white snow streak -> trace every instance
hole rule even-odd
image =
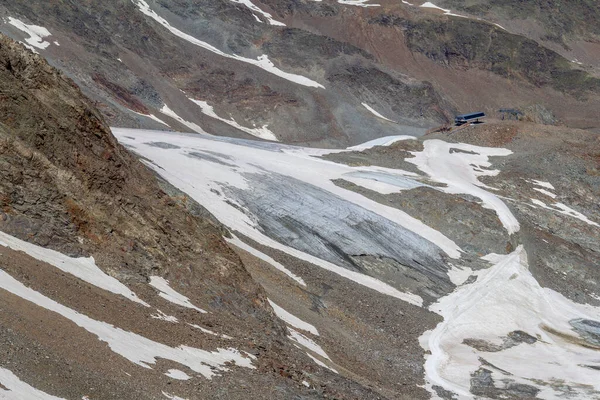
[[[283,23],[275,20],[270,13],[264,11],[254,4],[249,0],[229,0],[232,1],[232,2],[245,5],[249,9],[262,15],[268,20],[271,25],[278,26],[287,26]],[[257,18],[259,22],[263,22],[261,20]]]
[[[562,203],[554,203],[551,208],[543,202],[537,199],[531,199],[532,203],[548,210],[551,210],[580,220],[590,225],[600,227],[599,224],[591,220],[586,216]]]
[[[250,64],[258,67],[270,73],[292,82],[309,87],[326,88],[317,82],[303,76],[285,72],[277,68],[269,59],[267,55],[262,55],[255,59],[248,58],[232,54],[228,54],[207,43],[200,40],[171,26],[167,20],[161,17],[154,11],[150,7],[145,0],[132,0],[133,3],[136,4],[141,12],[155,20],[175,35],[195,45],[203,48],[221,56]]]
[[[24,382],[23,382],[14,374],[9,370],[0,367],[0,385],[4,386],[7,390],[0,388],[0,399],[7,400],[65,400],[62,398],[52,396],[38,390]]]
[[[294,274],[281,264],[269,256],[248,245],[244,242],[234,235],[233,238],[226,238],[227,242],[236,246],[241,249],[266,262],[272,265],[273,267],[282,272],[301,285],[306,287],[306,284],[302,278]]]
[[[319,336],[318,330],[312,325],[304,321],[288,312],[273,302],[269,298],[268,300],[269,302],[278,318],[279,318],[286,323],[298,329],[312,333],[314,335]]]
[[[547,190],[539,188],[533,188],[533,190],[535,190],[548,196],[554,199],[555,198],[557,197],[556,194],[553,193]]]
[[[28,45],[34,48],[41,49],[45,49],[50,46],[50,42],[43,40],[44,37],[51,36],[51,33],[45,28],[40,26],[34,25],[29,25],[17,19],[12,17],[8,17],[8,23],[13,26],[29,35],[25,40]],[[33,48],[32,50],[37,53]]]
[[[201,331],[208,334],[226,339],[233,339],[232,337],[224,334],[221,334],[221,335],[215,332],[195,324],[188,323],[188,325],[200,330]]]
[[[366,3],[370,0],[338,0],[338,3],[346,5],[349,5],[363,7],[380,7],[380,4],[368,4]]]
[[[102,289],[121,296],[140,304],[149,307],[149,305],[137,297],[137,295],[121,282],[105,273],[99,268],[96,265],[93,257],[85,258],[72,258],[54,250],[48,249],[26,242],[0,231],[0,245],[17,251],[21,251],[38,260],[49,264],[90,284]]]
[[[411,152],[415,157],[404,160],[415,165],[437,182],[446,184],[447,188],[439,188],[445,192],[454,194],[463,193],[472,195],[481,199],[484,207],[495,211],[504,226],[511,235],[520,229],[519,222],[500,198],[486,190],[490,188],[478,181],[478,176],[494,176],[498,174],[498,170],[483,169],[491,166],[487,158],[491,156],[506,156],[513,153],[507,149],[482,147],[465,144],[453,144],[437,140],[425,140],[423,152]]]
[[[123,330],[101,321],[94,320],[82,314],[62,305],[47,297],[31,289],[26,287],[4,271],[0,269],[0,288],[50,311],[57,313],[96,336],[102,341],[108,344],[111,350],[125,358],[131,362],[148,369],[160,358],[173,361],[185,366],[209,379],[216,375],[221,371],[227,371],[226,363],[232,362],[239,366],[255,369],[251,362],[255,357],[248,354],[244,356],[235,348],[221,349],[211,352],[183,345],[172,347],[156,342],[134,333]]]
[[[327,360],[331,361],[330,357],[326,353],[320,346],[311,339],[307,337],[301,333],[292,328],[288,326],[288,329],[290,333],[289,338],[293,341],[297,343],[316,354],[317,354]]]
[[[174,290],[169,286],[169,282],[163,278],[158,276],[151,276],[150,279],[150,285],[159,291],[159,296],[170,302],[181,306],[187,308],[193,309],[198,311],[201,313],[207,313],[206,311],[195,306],[191,303],[187,297],[179,293]]]
[[[383,119],[390,122],[396,123],[396,121],[394,121],[385,117],[376,111],[366,103],[361,103],[364,107],[374,115],[379,118]]]
[[[149,118],[164,125],[168,127],[170,127],[168,124],[157,117],[153,114],[145,114],[130,110],[131,111],[136,114],[141,116]]]
[[[306,353],[308,357],[312,359],[316,364],[320,366],[328,369],[337,374],[339,373],[338,371],[330,367],[315,357],[309,353]]]
[[[214,108],[204,101],[196,100],[190,98],[190,100],[199,106],[204,114],[211,117],[223,122],[240,130],[253,136],[258,137],[262,139],[273,141],[278,141],[278,140],[274,133],[268,129],[268,125],[265,125],[261,128],[250,128],[243,126],[239,124],[233,119],[226,119],[218,116],[214,110]]]
[[[159,111],[162,113],[173,118],[194,131],[194,132],[201,133],[206,133],[200,126],[192,122],[187,121],[178,115],[165,104],[161,110]]]

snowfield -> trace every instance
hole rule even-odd
[[[508,255],[491,254],[483,258],[494,264],[491,268],[471,273],[478,277],[475,283],[462,286],[429,308],[444,317],[444,321],[422,337],[422,346],[431,352],[426,361],[426,376],[429,388],[439,385],[459,395],[459,399],[471,399],[476,397],[471,393],[471,376],[485,360],[494,380],[505,386],[516,383],[532,386],[540,390],[540,399],[563,399],[561,385],[570,385],[571,398],[582,399],[591,398],[592,390],[600,391],[600,382],[597,371],[589,367],[598,365],[598,350],[594,346],[582,344],[573,329],[579,321],[600,321],[600,308],[576,304],[555,291],[540,286],[528,269],[527,254],[521,245],[514,252]],[[510,341],[510,336],[522,332],[529,336],[529,342]],[[488,345],[489,349],[478,349],[465,343],[465,339]]]

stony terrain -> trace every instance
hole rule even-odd
[[[568,126],[598,130],[596,114],[599,103],[597,25],[598,4],[586,1],[560,13],[560,4],[526,6],[485,1],[444,1],[436,5],[450,8],[452,16],[437,9],[388,0],[357,5],[329,0],[323,2],[268,0],[253,3],[227,0],[131,0],[85,3],[63,0],[50,2],[37,0],[25,2],[0,1],[0,31],[31,46],[74,80],[94,100],[111,125],[185,131],[204,131],[222,135],[242,137],[254,136],[291,143],[339,147],[359,143],[375,137],[400,134],[423,134],[427,129],[444,124],[457,112],[481,110],[495,115],[499,108],[546,107]],[[32,26],[43,29],[43,36],[28,37]],[[560,35],[559,39],[547,39],[551,34]],[[201,107],[189,99],[204,102]],[[525,22],[518,15],[530,16]]]
[[[109,2],[37,1],[0,3],[0,30],[21,43],[0,34],[0,354],[0,399],[63,399],[599,399],[600,299],[600,165],[597,3],[582,1],[557,16],[567,3],[556,1],[441,0],[436,5],[383,0],[265,1],[123,0]],[[456,112],[476,109],[488,112],[486,122],[445,130]],[[519,121],[496,118],[497,109],[520,108]]]

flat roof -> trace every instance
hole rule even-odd
[[[457,115],[456,118],[464,119],[468,119],[485,117],[485,113],[481,112],[474,112],[476,113],[472,113]]]

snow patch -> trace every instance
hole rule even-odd
[[[284,23],[274,20],[271,14],[267,12],[264,11],[254,4],[249,0],[229,0],[235,3],[244,5],[245,6],[251,10],[258,13],[262,15],[269,21],[270,25],[279,26],[286,26]],[[257,18],[259,22],[263,22],[261,20]]]
[[[209,379],[223,371],[228,371],[227,363],[234,363],[239,366],[254,369],[252,362],[255,357],[233,348],[224,349],[220,348],[212,352],[183,345],[176,347],[171,347],[131,332],[126,331],[104,322],[95,320],[60,304],[53,300],[25,286],[3,270],[0,270],[0,288],[5,290],[23,299],[62,316],[89,332],[97,336],[99,340],[107,343],[111,350],[133,363],[145,368],[151,369],[151,365],[155,364],[158,358],[174,361],[185,366]]]
[[[178,319],[176,317],[172,316],[170,316],[166,314],[160,310],[157,309],[157,313],[151,315],[152,318],[161,320],[173,323],[178,323]]]
[[[248,245],[237,237],[233,235],[233,238],[226,238],[226,241],[231,244],[236,246],[241,249],[266,262],[285,274],[292,279],[306,288],[306,284],[302,278],[294,274],[281,264],[269,256],[263,253]]]
[[[340,4],[349,5],[363,7],[380,7],[380,4],[368,4],[366,3],[370,0],[338,0],[339,5]]]
[[[330,367],[326,364],[321,361],[309,353],[306,353],[308,357],[312,359],[316,364],[320,366],[328,369],[337,374],[339,374],[340,373],[336,370]]]
[[[315,342],[301,333],[292,328],[288,326],[288,329],[290,333],[289,338],[293,341],[299,344],[305,348],[322,357],[327,360],[332,361],[331,360],[324,350]]]
[[[268,301],[273,309],[278,318],[295,328],[308,332],[312,333],[314,335],[319,336],[318,330],[312,325],[306,322],[295,316],[268,299]]]
[[[446,184],[447,188],[439,188],[444,192],[454,194],[462,193],[472,195],[481,199],[485,208],[494,210],[509,234],[517,233],[520,228],[519,222],[500,198],[486,190],[491,188],[478,181],[479,176],[496,176],[500,170],[487,170],[492,165],[488,160],[490,156],[506,156],[513,153],[509,149],[480,147],[462,143],[454,144],[435,139],[436,140],[426,140],[423,144],[425,149],[421,152],[411,152],[415,157],[404,160],[416,165],[419,169],[427,174],[435,181]]]
[[[93,257],[83,258],[72,258],[54,250],[48,249],[26,242],[0,231],[0,245],[14,250],[23,252],[33,258],[51,265],[92,285],[115,294],[120,295],[130,300],[148,307],[149,305],[137,297],[137,295],[121,282],[105,273],[99,268],[96,265]]]
[[[361,151],[366,150],[372,148],[376,146],[389,146],[399,141],[410,140],[416,140],[416,137],[408,135],[397,135],[395,136],[388,136],[371,140],[361,144],[349,147],[345,150],[356,151]]]
[[[192,304],[187,297],[177,292],[171,288],[168,281],[161,277],[157,276],[151,276],[150,279],[150,285],[159,291],[159,296],[170,302],[186,308],[197,310],[201,313],[206,313],[208,312],[197,307]]]
[[[533,188],[533,190],[535,190],[548,196],[554,199],[554,198],[558,197],[555,194],[547,190],[539,188]]]
[[[165,104],[161,110],[159,111],[162,113],[173,118],[184,125],[196,132],[199,133],[206,133],[200,126],[192,122],[187,121],[178,115]]]
[[[396,123],[396,121],[394,121],[385,117],[376,111],[366,103],[361,103],[364,107],[374,115],[377,117],[390,122]]]
[[[192,378],[184,372],[180,370],[174,369],[169,369],[167,373],[165,373],[165,375],[171,378],[184,381],[189,380]]]
[[[543,202],[537,199],[531,199],[532,203],[543,208],[557,212],[580,220],[590,225],[600,227],[600,225],[586,217],[585,215],[571,208],[564,204],[560,203],[554,203],[551,208]]]
[[[157,117],[153,114],[145,114],[130,110],[131,111],[136,114],[141,116],[149,118],[164,125],[168,127],[170,127],[168,124]],[[119,60],[120,62],[120,59]]]
[[[552,190],[555,190],[555,188],[551,183],[543,181],[535,180],[534,180],[529,181],[533,183],[537,186]]]
[[[561,388],[552,385],[553,379],[560,379],[578,398],[576,392],[585,385],[600,391],[600,382],[597,377],[597,371],[587,367],[598,365],[598,351],[581,343],[569,321],[580,318],[600,322],[600,308],[577,304],[551,289],[541,287],[528,270],[527,255],[522,245],[513,252],[508,255],[491,254],[482,258],[495,264],[490,268],[472,272],[479,277],[474,283],[458,287],[455,291],[431,306],[430,310],[442,315],[445,319],[435,329],[423,335],[420,340],[423,348],[432,352],[427,356],[425,366],[428,388],[438,385],[457,394],[459,398],[475,398],[470,392],[471,374],[481,366],[481,359],[508,373],[500,379],[510,378],[519,383],[537,386],[545,392],[543,398],[554,399],[561,398]],[[522,343],[496,352],[480,351],[463,343],[465,339],[481,340],[494,344],[502,344],[505,337],[514,331],[521,331],[537,339],[533,344]]]
[[[23,382],[14,374],[9,369],[0,368],[0,384],[8,390],[5,390],[0,387],[0,399],[9,400],[63,400],[65,399],[50,395],[38,390],[24,382]]]
[[[219,337],[230,340],[234,338],[233,337],[223,334],[219,334],[195,324],[188,323],[188,325],[197,329],[198,329],[203,332],[214,336]]]
[[[154,11],[150,7],[146,1],[142,0],[131,0],[142,13],[150,17],[159,23],[173,34],[195,45],[203,48],[221,56],[250,64],[258,67],[270,73],[292,82],[305,86],[310,87],[320,88],[324,89],[325,87],[317,82],[303,76],[285,72],[277,68],[269,59],[267,55],[260,56],[256,59],[247,58],[233,54],[228,54],[207,43],[200,40],[171,26],[167,20],[161,17]]]
[[[51,43],[46,41],[42,38],[44,38],[52,35],[45,27],[34,25],[29,25],[17,19],[12,17],[8,17],[8,23],[13,26],[29,35],[29,38],[26,38],[25,41],[29,47],[31,49],[36,53],[38,52],[31,48],[46,49]]]

